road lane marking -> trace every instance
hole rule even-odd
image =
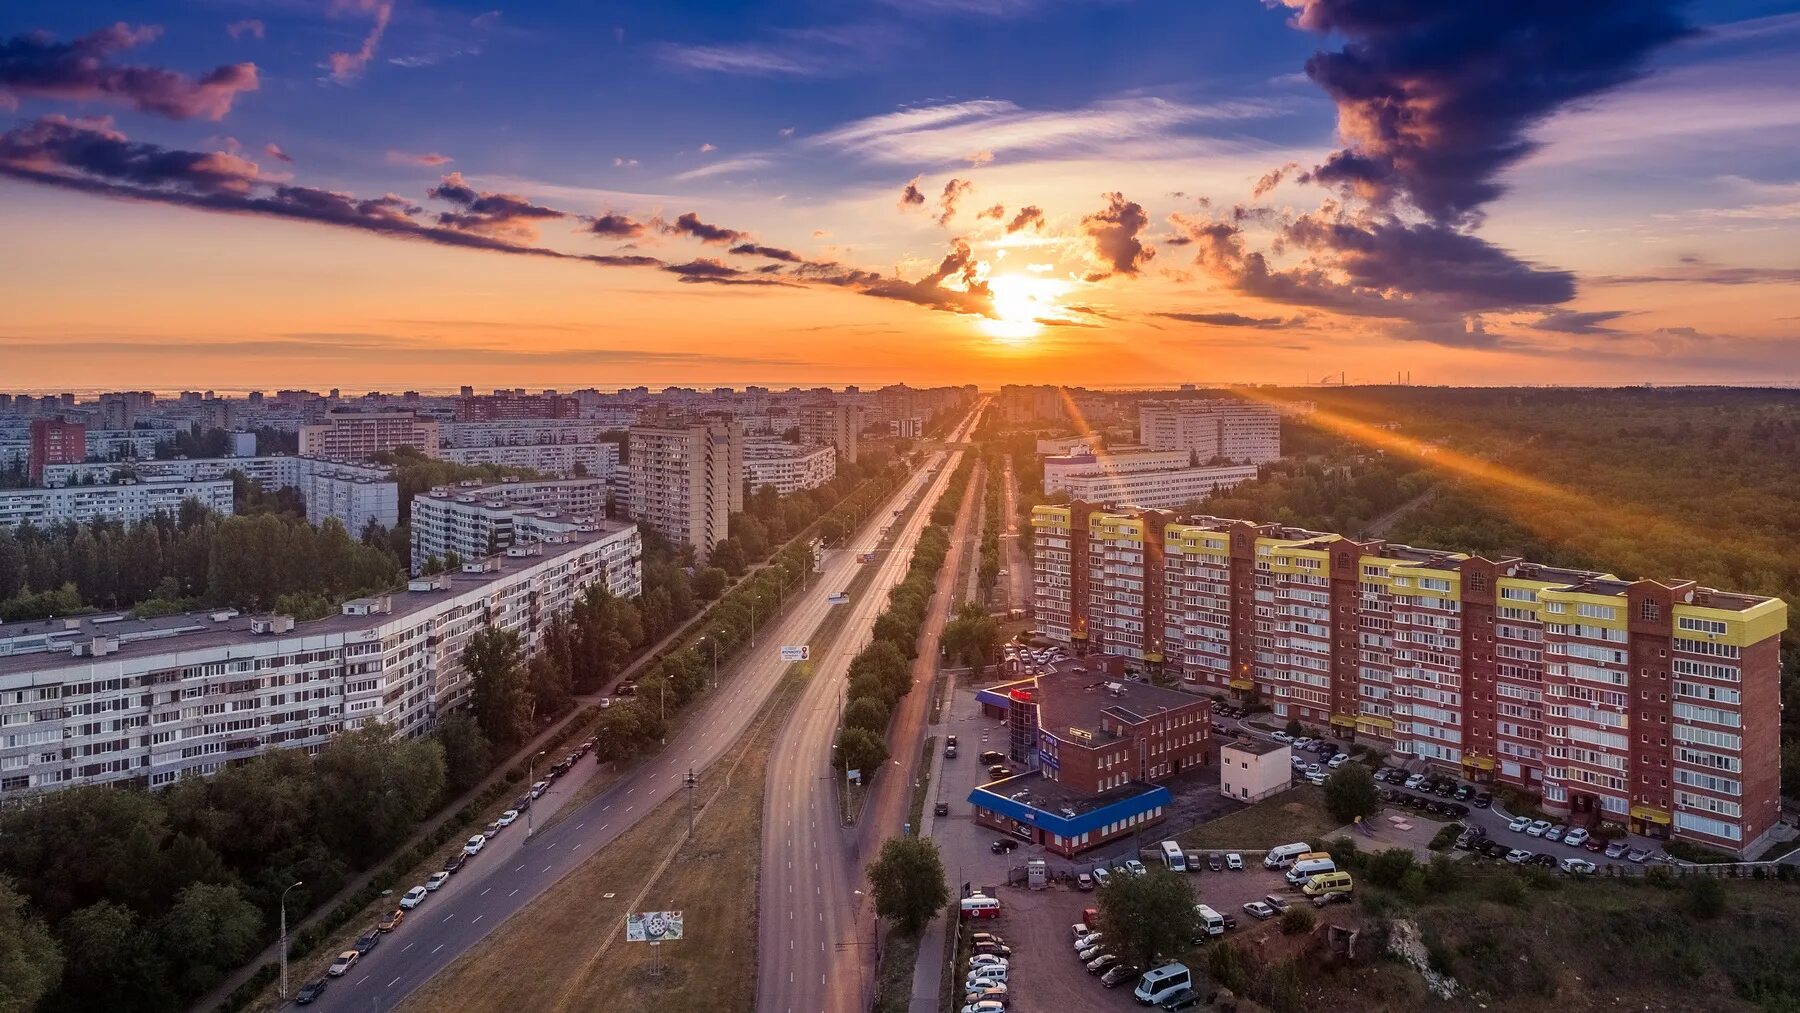
[[[480,921],[483,915],[477,915],[471,922],[472,925]]]
[[[483,890],[479,896],[484,896],[491,891],[492,887],[490,887]]]
[[[585,827],[585,822],[577,825],[576,829],[574,830],[579,831]]]
[[[401,980],[401,976],[397,976],[397,977],[388,983],[387,987],[391,988]]]
[[[402,952],[404,952],[412,947],[414,944],[413,942],[409,942],[404,948],[403,946]]]
[[[359,986],[368,980],[370,976],[366,974],[355,983]]]
[[[546,873],[551,870],[552,866],[546,865],[542,871]]]
[[[524,868],[524,864],[522,864],[514,869],[515,873],[520,871]]]
[[[508,895],[509,898],[517,894],[520,891],[517,889],[513,889]]]
[[[454,912],[445,917],[442,921],[446,923],[454,917]]]
[[[445,944],[440,944],[432,950],[432,956],[443,949]]]

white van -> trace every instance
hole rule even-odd
[[[1311,847],[1302,841],[1277,847],[1270,850],[1264,858],[1264,868],[1275,869],[1283,868],[1293,863],[1296,858],[1311,851]]]
[[[1189,969],[1181,963],[1173,962],[1160,966],[1144,973],[1132,994],[1140,1005],[1156,1005],[1191,986],[1192,978]]]
[[[1186,864],[1183,850],[1177,842],[1172,840],[1162,841],[1160,846],[1164,862],[1172,872],[1186,872]]]
[[[1222,935],[1225,930],[1225,924],[1222,916],[1209,906],[1202,904],[1196,904],[1195,908],[1201,924],[1206,935],[1215,936]]]
[[[1286,878],[1291,885],[1298,885],[1305,882],[1314,875],[1336,871],[1336,865],[1330,858],[1324,859],[1314,859],[1297,862],[1287,873]]]

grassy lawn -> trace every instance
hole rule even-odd
[[[920,775],[914,786],[911,798],[910,813],[910,824],[915,834],[921,831],[923,810],[930,793],[931,761],[937,740],[936,736],[928,736],[923,743],[919,768]]]
[[[687,823],[687,796],[670,798],[544,895],[522,918],[514,918],[404,1002],[403,1009],[457,1008],[471,1011],[568,1010],[666,1011],[676,1009],[751,1010],[755,1000],[757,890],[764,780],[761,775],[769,753],[806,680],[797,673],[785,677],[738,746],[701,774],[696,800],[703,803],[692,840],[683,840]],[[624,942],[624,915],[632,909],[683,910],[686,938],[658,948],[653,963],[650,948]]]
[[[877,1013],[903,1013],[909,1008],[918,953],[921,939],[900,931],[893,931],[884,939],[879,972],[872,1009]]]
[[[1299,785],[1248,807],[1179,835],[1178,839],[1184,847],[1203,849],[1239,848],[1248,850],[1265,849],[1300,841],[1316,843],[1334,834],[1342,825],[1325,811],[1323,790],[1311,785]]]

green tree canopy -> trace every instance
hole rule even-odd
[[[1108,947],[1127,961],[1146,968],[1155,966],[1162,959],[1185,951],[1202,932],[1192,890],[1187,880],[1163,867],[1151,866],[1145,875],[1116,875],[1099,893],[1100,924],[1107,937]]]
[[[1357,762],[1348,762],[1327,777],[1324,787],[1326,807],[1332,818],[1346,824],[1355,822],[1358,818],[1367,819],[1375,815],[1380,806],[1380,796],[1369,767]]]
[[[880,854],[868,871],[878,916],[891,918],[901,930],[915,936],[932,917],[949,902],[949,892],[943,864],[936,843],[927,837],[893,837],[884,842]]]

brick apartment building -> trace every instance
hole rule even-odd
[[[28,475],[32,484],[42,484],[45,466],[64,464],[78,464],[84,462],[87,454],[86,427],[83,423],[65,421],[58,419],[35,419],[30,423],[27,462]]]
[[[1212,763],[1211,702],[1207,697],[1125,680],[1123,659],[1092,656],[1055,663],[1044,675],[981,691],[981,703],[991,713],[1004,713],[1009,732],[1009,757],[1035,769],[977,787],[969,796],[978,823],[1020,837],[1069,857],[1161,822],[1171,794],[1162,783],[1185,771]]]
[[[549,394],[529,395],[515,393],[497,392],[492,395],[479,396],[470,394],[459,398],[456,407],[456,422],[479,422],[528,419],[579,419],[581,414],[579,401],[571,396]]]
[[[1269,524],[1159,512],[1109,513],[1080,502],[1034,509],[1034,604],[1039,630],[1052,639],[1126,657],[1136,666],[1160,669],[1200,688],[1261,698],[1276,714],[1456,771],[1473,780],[1504,783],[1539,794],[1547,811],[1583,820],[1599,816],[1648,834],[1678,838],[1738,853],[1758,852],[1779,816],[1779,641],[1788,619],[1782,600],[1702,588],[1691,581],[1632,580],[1505,557],[1495,559]]]

